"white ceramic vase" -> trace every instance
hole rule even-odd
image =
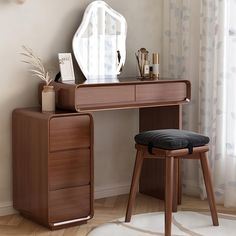
[[[42,96],[42,112],[54,112],[55,110],[55,91],[53,86],[45,86],[43,87]]]

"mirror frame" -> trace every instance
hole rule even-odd
[[[72,42],[72,46],[75,57],[80,68],[86,78],[89,79],[89,75],[87,70],[84,68],[83,63],[80,58],[80,53],[77,46],[78,44],[79,39],[80,39],[87,28],[90,19],[94,11],[101,7],[105,9],[110,15],[121,22],[121,34],[124,34],[124,42],[122,42],[123,46],[122,52],[119,53],[123,56],[121,56],[119,63],[116,70],[116,75],[113,77],[117,77],[120,73],[125,63],[126,57],[126,48],[127,28],[127,23],[125,18],[121,14],[117,12],[109,6],[106,2],[99,0],[95,1],[94,1],[88,5],[84,13],[82,21],[73,38]]]

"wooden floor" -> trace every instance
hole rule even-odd
[[[12,215],[8,216],[0,217],[0,236],[7,236],[11,235],[24,236],[66,236],[85,236],[90,230],[99,225],[110,221],[119,218],[124,217],[128,196],[123,194],[122,196],[118,196],[109,198],[101,199],[95,201],[95,214],[94,219],[90,220],[88,224],[80,226],[59,230],[55,231],[51,231],[34,223],[30,221],[25,219],[19,215]],[[159,211],[163,211],[163,202],[148,196],[143,195],[139,194],[137,197],[137,200],[135,208],[135,214],[140,213],[152,212]],[[178,210],[208,211],[208,205],[206,201],[201,201],[200,199],[188,197],[183,197],[183,202],[182,206],[179,206]],[[217,206],[218,212],[232,214],[236,215],[236,209],[228,209],[221,206]]]

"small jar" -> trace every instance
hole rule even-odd
[[[42,112],[54,112],[55,110],[55,90],[53,86],[45,86],[43,87],[42,96]]]

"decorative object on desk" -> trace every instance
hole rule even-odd
[[[144,48],[141,48],[141,49],[137,51],[139,52],[135,54],[137,60],[139,71],[140,77],[149,77],[149,67],[148,56],[149,52]]]
[[[153,70],[153,78],[158,78],[159,76],[159,54],[157,53],[153,53],[153,58],[151,59],[153,59],[152,63],[154,64],[152,64]]]
[[[55,110],[55,90],[53,86],[44,86],[42,93],[42,112],[54,112]]]
[[[141,48],[141,49],[137,51],[139,52],[135,54],[138,65],[139,70],[139,74],[142,79],[157,79],[159,76],[159,54],[157,53],[153,53],[152,56],[152,63],[151,65],[148,59],[149,53],[145,48]]]
[[[100,79],[103,83],[105,78],[116,78],[120,74],[121,70],[125,63],[126,55],[126,44],[127,24],[125,18],[120,14],[114,10],[107,4],[103,1],[98,0],[90,3],[85,11],[81,24],[74,36],[73,41],[73,51],[76,59],[81,70],[87,79]]]
[[[149,77],[150,71],[150,67],[149,69],[150,65],[150,64],[148,60],[145,60],[144,69],[144,77]]]
[[[60,53],[58,54],[60,70],[61,74],[61,78],[62,82],[69,81],[75,81],[75,78],[73,65],[71,53]]]
[[[154,74],[153,73],[153,65],[150,65],[149,70],[149,78],[151,79],[155,78]]]
[[[55,91],[52,85],[51,87],[50,84],[52,81],[48,71],[46,71],[43,64],[41,59],[34,53],[32,49],[25,46],[22,46],[24,52],[20,53],[25,57],[25,61],[24,59],[23,62],[28,64],[34,69],[29,69],[30,72],[32,72],[32,75],[39,78],[45,82],[46,84],[42,92],[42,112],[51,112],[55,111]]]

